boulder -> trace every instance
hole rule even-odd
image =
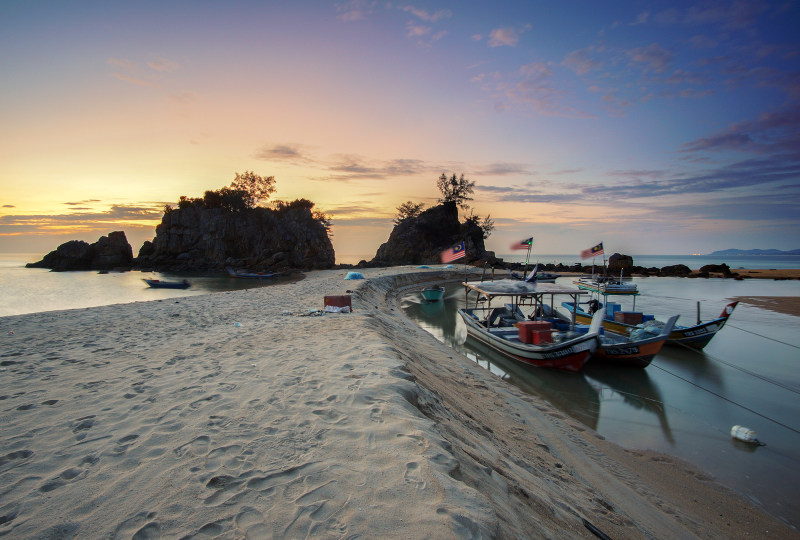
[[[621,274],[625,276],[631,276],[633,269],[633,259],[631,256],[614,253],[608,260],[608,275],[614,276],[618,276]]]
[[[132,248],[128,242],[124,232],[116,231],[100,238],[97,242],[90,244],[84,241],[74,240],[61,244],[56,250],[45,255],[41,261],[26,264],[27,268],[47,268],[57,271],[86,270],[108,270],[116,268],[130,268],[133,260]]]
[[[447,202],[423,211],[419,216],[405,219],[395,226],[386,242],[379,247],[372,261],[368,262],[365,266],[380,266],[441,264],[441,252],[463,241],[465,242],[466,252],[465,257],[454,262],[467,263],[488,259],[493,256],[485,250],[483,231],[473,219],[460,223],[458,217],[458,208],[454,202]]]
[[[670,277],[685,277],[690,275],[692,271],[688,266],[681,264],[673,265],[662,267],[659,272],[659,276]]]

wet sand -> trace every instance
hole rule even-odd
[[[344,280],[346,270],[315,271],[299,282],[234,292],[0,318],[0,448],[0,534],[16,538],[95,538],[99,537],[330,538],[595,538],[586,522],[613,538],[798,538],[798,534],[693,467],[669,456],[623,450],[566,416],[547,403],[510,386],[434,338],[403,315],[398,298],[428,282],[459,281],[464,274],[403,268],[364,269],[365,280]],[[352,290],[353,312],[320,314],[324,295],[346,294]]]

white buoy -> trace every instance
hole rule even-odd
[[[756,436],[756,432],[749,428],[742,426],[736,425],[731,428],[731,434],[732,438],[748,443],[755,444],[760,444]]]

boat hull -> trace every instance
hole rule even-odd
[[[163,281],[155,279],[143,279],[144,282],[148,284],[149,287],[154,288],[182,289],[190,288],[190,284],[188,281],[178,282],[171,282]]]
[[[265,279],[272,278],[278,275],[278,273],[259,273],[245,272],[237,271],[231,268],[225,268],[230,277],[236,278],[253,279]]]
[[[440,287],[436,288],[427,288],[422,290],[421,294],[424,300],[428,302],[433,302],[441,300],[445,292],[444,287]]]
[[[591,362],[598,362],[623,366],[639,368],[644,368],[649,365],[665,343],[666,339],[662,338],[655,341],[606,344],[601,344],[591,358]]]
[[[459,313],[467,326],[468,336],[478,340],[501,353],[527,366],[553,368],[576,372],[581,370],[589,358],[595,351],[597,347],[597,336],[593,334],[588,334],[582,337],[559,343],[543,346],[534,345],[506,339],[488,330],[472,315],[467,310],[459,309]]]
[[[724,326],[736,303],[732,303],[727,307],[722,317],[703,323],[688,327],[673,328],[667,340],[668,344],[684,345],[699,350],[703,349]],[[603,326],[607,331],[622,335],[628,335],[636,326],[619,322],[608,318],[603,318]],[[586,325],[591,321],[591,317],[588,313],[578,310],[575,314],[576,321]]]

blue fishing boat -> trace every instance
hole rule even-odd
[[[444,287],[439,285],[435,285],[430,287],[424,288],[421,292],[423,299],[428,302],[434,302],[438,301],[442,299],[445,291]]]

